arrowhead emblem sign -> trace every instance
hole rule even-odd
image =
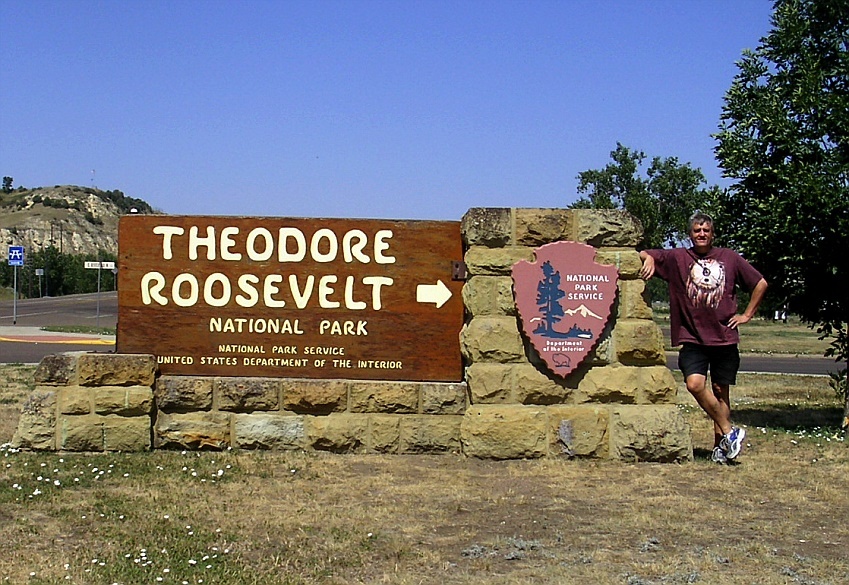
[[[512,271],[515,299],[523,330],[537,352],[556,376],[565,377],[575,369],[595,347],[610,317],[617,291],[618,271],[615,266],[598,264],[594,261],[596,249],[589,245],[576,242],[561,241],[544,245],[535,250],[536,259],[533,263],[523,260],[514,264]]]

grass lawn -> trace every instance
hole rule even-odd
[[[795,317],[790,317],[786,323],[763,319],[755,319],[740,327],[740,352],[783,355],[801,355],[822,356],[829,345],[828,340],[819,340],[815,329],[810,328]],[[673,349],[669,344],[669,320],[668,313],[654,311],[654,319],[664,332],[667,349]]]
[[[717,466],[706,459],[713,437],[710,423],[682,387],[678,402],[692,428],[697,460],[682,465],[559,460],[487,461],[457,456],[389,456],[286,452],[178,452],[83,454],[15,452],[7,446],[0,448],[0,540],[0,582],[29,584],[375,584],[486,583],[505,584],[618,583],[629,585],[703,583],[707,584],[832,585],[849,582],[849,503],[846,496],[849,450],[837,428],[843,410],[823,377],[743,375],[732,392],[736,419],[748,428],[749,443],[735,466]],[[0,366],[0,444],[10,440],[22,401],[32,389],[32,366]]]
[[[40,328],[45,331],[69,333],[78,333],[100,335],[116,335],[116,328],[112,327],[101,327],[89,326],[76,325],[72,326],[48,326]]]

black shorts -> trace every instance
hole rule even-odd
[[[710,370],[711,382],[722,385],[736,385],[736,376],[740,366],[740,355],[736,344],[719,346],[706,346],[688,343],[684,343],[679,353],[678,360],[678,366],[685,378],[692,374],[700,374],[706,376]]]

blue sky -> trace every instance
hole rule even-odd
[[[577,199],[577,173],[606,165],[617,141],[652,156],[674,156],[703,170],[710,184],[724,184],[712,152],[723,99],[744,48],[754,48],[770,29],[771,0],[384,1],[159,0],[87,1],[0,0],[0,173],[27,187],[73,184],[120,190],[170,214],[419,219],[459,219],[471,207],[564,207]]]

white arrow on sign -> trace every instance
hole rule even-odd
[[[424,303],[434,303],[436,308],[440,308],[451,298],[452,294],[449,288],[440,280],[436,284],[432,285],[421,284],[417,285],[417,302]]]

